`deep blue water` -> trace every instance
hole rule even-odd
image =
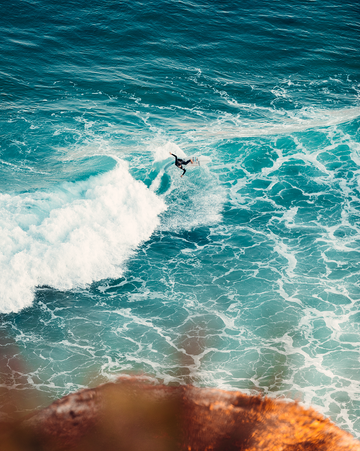
[[[360,434],[360,222],[360,7],[356,2],[281,1],[93,1],[15,0],[1,3],[0,36],[0,381],[0,401],[5,407],[8,391],[41,407],[69,392],[108,380],[121,373],[143,372],[161,382],[211,386],[297,399],[321,412],[359,438]],[[179,155],[204,155],[211,158],[209,165],[188,170],[182,179],[169,152]]]

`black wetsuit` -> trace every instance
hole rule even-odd
[[[184,167],[181,165],[186,165],[191,162],[191,159],[190,159],[187,161],[184,160],[179,158],[175,155],[171,153],[171,155],[175,157],[175,165],[181,169],[183,170],[183,172],[182,176],[184,175],[186,171]]]

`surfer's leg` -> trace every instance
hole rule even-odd
[[[178,159],[178,157],[170,152],[169,152],[171,155],[175,157],[175,165],[178,166],[179,166],[179,163],[180,165],[182,160],[180,159]]]

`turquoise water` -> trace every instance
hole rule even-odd
[[[36,400],[39,407],[80,388],[109,380],[121,373],[143,372],[165,384],[186,383],[296,399],[317,409],[359,438],[360,434],[360,284],[360,133],[359,5],[335,1],[247,2],[184,1],[128,2],[20,0],[3,3],[0,24],[0,138],[0,383],[16,394]],[[180,155],[206,155],[212,159],[209,165],[189,170],[182,179],[168,152]]]

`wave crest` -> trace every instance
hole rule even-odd
[[[95,280],[118,277],[122,274],[124,262],[128,259],[134,249],[143,241],[148,239],[159,224],[159,216],[166,208],[164,201],[151,191],[141,182],[134,179],[130,174],[126,163],[120,160],[115,169],[103,175],[92,177],[85,181],[63,184],[56,191],[29,193],[12,196],[7,194],[0,197],[0,282],[2,289],[0,295],[0,312],[5,313],[16,312],[32,304],[36,287],[46,285],[62,290],[84,287]]]

